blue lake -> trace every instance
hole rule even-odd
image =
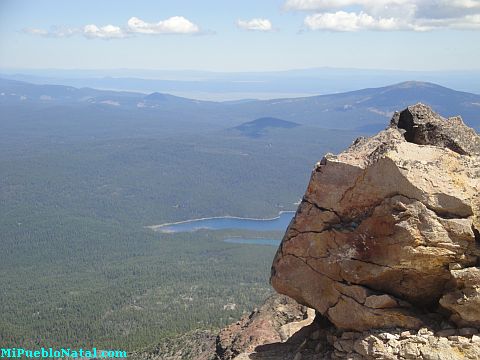
[[[241,244],[245,244],[264,245],[268,245],[277,247],[280,244],[281,240],[275,239],[253,238],[255,239],[239,238],[226,238],[228,239],[224,239],[224,242],[230,243]]]
[[[150,228],[156,231],[167,233],[190,232],[204,229],[211,230],[234,229],[240,230],[263,231],[285,231],[294,215],[296,213],[292,211],[286,211],[280,213],[278,217],[270,219],[257,219],[230,217],[220,217],[208,218],[189,220],[181,222],[150,226]]]

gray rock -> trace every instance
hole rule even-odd
[[[471,336],[478,333],[478,330],[475,328],[461,328],[458,330],[458,334],[462,336]]]
[[[441,330],[436,333],[436,336],[443,337],[447,337],[457,335],[457,329],[443,329],[445,330]]]

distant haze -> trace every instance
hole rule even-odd
[[[190,70],[177,70],[115,69],[107,70],[77,69],[0,69],[0,77],[38,84],[55,84],[111,90],[133,91],[146,93],[159,92],[196,99],[221,101],[230,100],[288,98],[344,92],[364,88],[379,87],[394,83],[413,80],[431,82],[461,91],[480,94],[480,71],[414,71],[329,68],[296,69],[283,71],[255,72],[214,72]]]

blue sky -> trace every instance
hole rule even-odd
[[[480,0],[245,0],[239,1],[199,0],[132,0],[0,0],[0,68],[63,68],[96,69],[131,68],[164,69],[186,69],[226,71],[276,70],[317,67],[341,67],[422,70],[464,70],[480,68]]]

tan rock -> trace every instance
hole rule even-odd
[[[399,307],[399,303],[392,296],[384,294],[385,295],[373,295],[366,298],[364,305],[368,307],[376,309],[391,308]]]
[[[365,338],[355,341],[354,346],[354,350],[359,354],[363,356],[378,357],[379,355],[386,354],[386,348],[382,341],[373,335],[370,335]]]
[[[308,308],[306,311],[306,319],[299,321],[295,321],[289,322],[281,326],[278,332],[282,341],[285,341],[291,337],[300,330],[305,327],[309,325],[314,321],[315,317],[315,310]]]
[[[349,329],[354,328],[359,331],[367,330],[374,328],[390,327],[392,323],[405,328],[413,327],[416,328],[421,326],[422,322],[418,319],[402,309],[374,309],[361,305],[349,297],[341,296],[336,305],[328,310],[326,314],[329,319],[333,319],[336,326],[342,329]]]
[[[299,210],[286,233],[272,265],[271,283],[278,292],[287,295],[327,316],[334,325],[342,329],[361,330],[384,327],[420,328],[422,324],[417,309],[437,308],[439,299],[442,306],[452,312],[452,319],[463,326],[477,325],[480,320],[480,277],[469,275],[469,282],[455,272],[473,269],[480,252],[476,245],[480,238],[480,137],[471,129],[465,126],[460,118],[443,119],[421,103],[394,115],[390,128],[369,139],[359,139],[349,149],[338,155],[327,154],[315,168]]]
[[[476,268],[468,268],[461,270],[452,270],[451,273],[454,280],[455,290],[447,293],[440,300],[440,304],[445,308],[453,312],[451,319],[460,326],[466,326],[471,325],[476,326],[480,326],[480,269]]]

